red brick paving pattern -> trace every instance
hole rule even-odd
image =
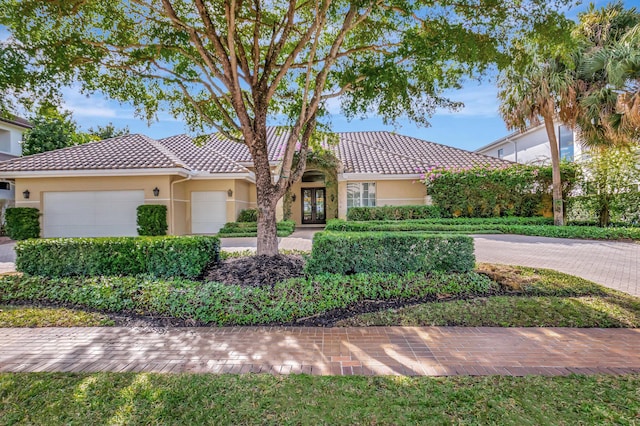
[[[331,328],[239,328],[187,328],[158,331],[114,327],[110,328],[70,328],[0,329],[0,372],[64,371],[73,372],[123,371],[172,373],[185,372],[210,373],[261,373],[278,374],[301,373],[320,375],[419,375],[436,376],[459,375],[543,375],[640,373],[640,329],[503,328],[407,327]]]

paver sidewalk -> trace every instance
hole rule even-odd
[[[618,374],[640,372],[640,329],[502,328],[412,327],[326,328],[259,327],[235,328],[177,328],[159,331],[115,327],[111,328],[70,328],[0,329],[0,372],[60,371],[87,372],[105,371],[235,373],[258,372],[276,374],[301,373],[324,375],[517,375],[540,374],[544,375],[589,374]]]

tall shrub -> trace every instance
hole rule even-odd
[[[542,215],[544,211],[549,209],[552,192],[552,170],[550,166],[543,167],[526,165],[514,165],[501,168],[489,168],[480,166],[471,168],[431,168],[424,175],[423,181],[427,188],[427,192],[444,217],[482,217],[515,216],[526,217]],[[562,163],[561,168],[563,184],[562,188],[563,198],[566,198],[575,186],[579,175],[579,167],[571,163]]]
[[[163,205],[141,205],[137,207],[137,224],[138,226],[137,231],[140,236],[159,236],[166,235],[167,227],[167,207]]]
[[[37,208],[15,207],[7,208],[5,212],[6,228],[8,236],[14,240],[23,240],[31,238],[39,238],[40,234],[40,225],[39,220],[40,212]]]

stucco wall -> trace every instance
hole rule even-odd
[[[22,155],[22,147],[21,142],[25,129],[21,127],[12,125],[8,123],[0,121],[0,152],[18,156]]]
[[[509,138],[511,141],[505,141],[488,149],[480,150],[476,152],[494,157],[498,157],[498,150],[503,148],[503,159],[515,162],[517,156],[517,162],[524,164],[550,164],[550,147],[545,127],[542,126],[527,133]],[[581,151],[581,146],[574,131],[574,158],[579,158]],[[556,137],[557,139],[560,124],[556,123],[555,127]]]
[[[427,201],[426,186],[415,179],[408,179],[404,180],[374,180],[350,181],[351,182],[376,182],[376,206],[395,205],[424,205]],[[338,217],[342,219],[346,219],[347,211],[347,181],[341,181],[338,185],[339,196]]]

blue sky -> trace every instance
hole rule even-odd
[[[355,119],[349,122],[336,110],[331,119],[332,128],[336,131],[388,130],[468,150],[474,150],[508,134],[504,123],[498,114],[498,103],[496,97],[496,88],[492,81],[482,83],[470,82],[462,89],[448,93],[451,99],[464,102],[465,107],[457,112],[439,111],[430,119],[431,127],[425,128],[406,121],[396,127],[383,125],[380,119],[372,116],[365,120]],[[149,125],[146,121],[134,117],[134,112],[132,106],[111,101],[99,95],[85,96],[72,88],[65,92],[65,108],[73,112],[74,118],[83,129],[98,125],[105,125],[110,122],[119,127],[128,126],[132,133],[142,133],[154,138],[160,138],[186,132],[184,124],[165,113],[160,113],[155,121]],[[588,2],[567,12],[569,16],[574,16],[580,11],[586,9]],[[624,0],[625,7],[640,7],[640,0]],[[608,1],[598,0],[595,5],[603,7]]]

